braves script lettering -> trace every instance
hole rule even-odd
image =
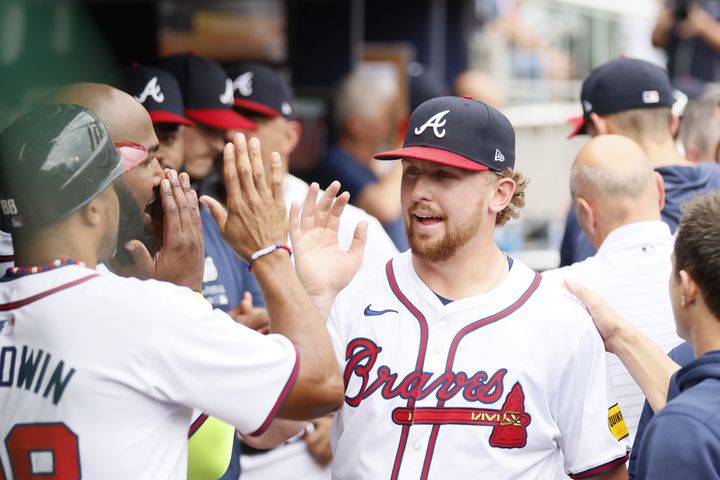
[[[152,97],[157,103],[164,103],[164,96],[158,83],[157,77],[152,77],[150,81],[146,85],[144,89],[140,94],[141,95],[134,97],[141,103],[145,102],[148,96]]]
[[[446,131],[443,127],[446,125],[447,119],[443,118],[449,113],[449,109],[444,111],[440,112],[430,118],[426,123],[419,127],[415,127],[414,133],[418,135],[422,134],[428,127],[432,127],[434,135],[439,138],[445,137]]]
[[[446,401],[461,393],[466,401],[490,404],[496,402],[503,394],[503,379],[508,370],[500,369],[491,376],[482,370],[470,376],[464,372],[445,372],[432,379],[433,372],[414,371],[399,379],[399,375],[391,371],[388,366],[382,365],[378,367],[375,376],[371,380],[371,373],[382,349],[370,339],[354,339],[348,346],[346,352],[347,363],[344,376],[346,391],[345,401],[348,405],[356,407],[365,399],[377,391],[386,399],[399,397],[405,399],[423,399],[434,393],[438,400]],[[348,395],[347,388],[352,377],[360,378],[361,384],[357,390]]]
[[[407,407],[395,408],[390,417],[396,425],[476,425],[493,427],[487,443],[494,448],[521,448],[527,445],[527,427],[531,422],[531,418],[524,408],[524,393],[519,381],[514,384],[499,410],[471,407],[445,407],[445,402],[461,393],[465,401],[493,404],[503,396],[506,369],[500,369],[490,376],[484,371],[479,371],[470,377],[464,372],[447,371],[432,379],[433,372],[412,371],[401,379],[385,365],[379,366],[373,377],[372,372],[382,348],[369,339],[359,338],[350,342],[346,350],[347,361],[344,376],[346,394],[345,401],[350,407],[358,407],[362,402],[378,390],[384,399],[400,398],[421,400],[434,393],[439,402],[437,407],[418,407],[408,403]],[[360,378],[359,388],[353,385],[351,393],[347,390],[352,377]]]

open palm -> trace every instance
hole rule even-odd
[[[296,269],[306,289],[311,296],[333,297],[348,284],[360,267],[367,235],[367,221],[360,222],[356,227],[351,245],[346,252],[338,243],[338,230],[341,214],[349,199],[349,194],[345,192],[336,197],[340,187],[339,182],[333,182],[317,202],[319,187],[315,182],[310,186],[301,213],[298,204],[292,204],[290,215],[290,235],[295,255]]]

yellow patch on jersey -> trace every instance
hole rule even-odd
[[[623,415],[618,404],[616,404],[609,408],[608,413],[608,425],[610,430],[613,435],[618,441],[621,440],[629,435],[629,432],[625,421],[624,420]]]

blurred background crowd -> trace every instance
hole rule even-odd
[[[667,67],[677,91],[676,111],[682,112],[686,97],[692,100],[708,90],[720,77],[720,2],[712,0],[608,0],[600,3],[587,0],[298,0],[31,1],[6,0],[0,6],[0,127],[4,127],[32,104],[60,85],[80,81],[110,82],[120,68],[136,63],[153,66],[159,58],[190,51],[226,65],[250,61],[262,63],[281,73],[293,86],[295,117],[303,130],[289,157],[289,171],[306,180],[324,180],[323,161],[337,145],[363,163],[373,176],[350,188],[355,203],[379,219],[400,248],[404,248],[402,229],[392,231],[399,211],[396,189],[400,177],[369,158],[372,153],[400,144],[409,111],[427,98],[448,93],[473,96],[501,109],[510,118],[517,131],[518,167],[532,180],[526,192],[529,200],[522,219],[497,232],[501,245],[538,269],[552,268],[560,263],[559,247],[570,199],[568,181],[571,162],[586,139],[566,139],[572,129],[567,120],[582,113],[578,99],[581,82],[594,67],[621,55],[643,59]],[[362,195],[366,183],[380,187]]]

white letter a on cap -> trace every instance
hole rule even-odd
[[[434,135],[439,138],[445,137],[446,132],[444,128],[447,121],[443,117],[449,113],[449,109],[444,111],[440,112],[430,118],[426,123],[419,127],[415,128],[414,133],[418,135],[422,134],[428,127],[432,127]]]
[[[141,103],[145,102],[148,96],[152,97],[157,103],[164,103],[164,96],[158,83],[158,79],[156,76],[151,78],[149,82],[146,85],[143,91],[137,96],[134,97]]]

